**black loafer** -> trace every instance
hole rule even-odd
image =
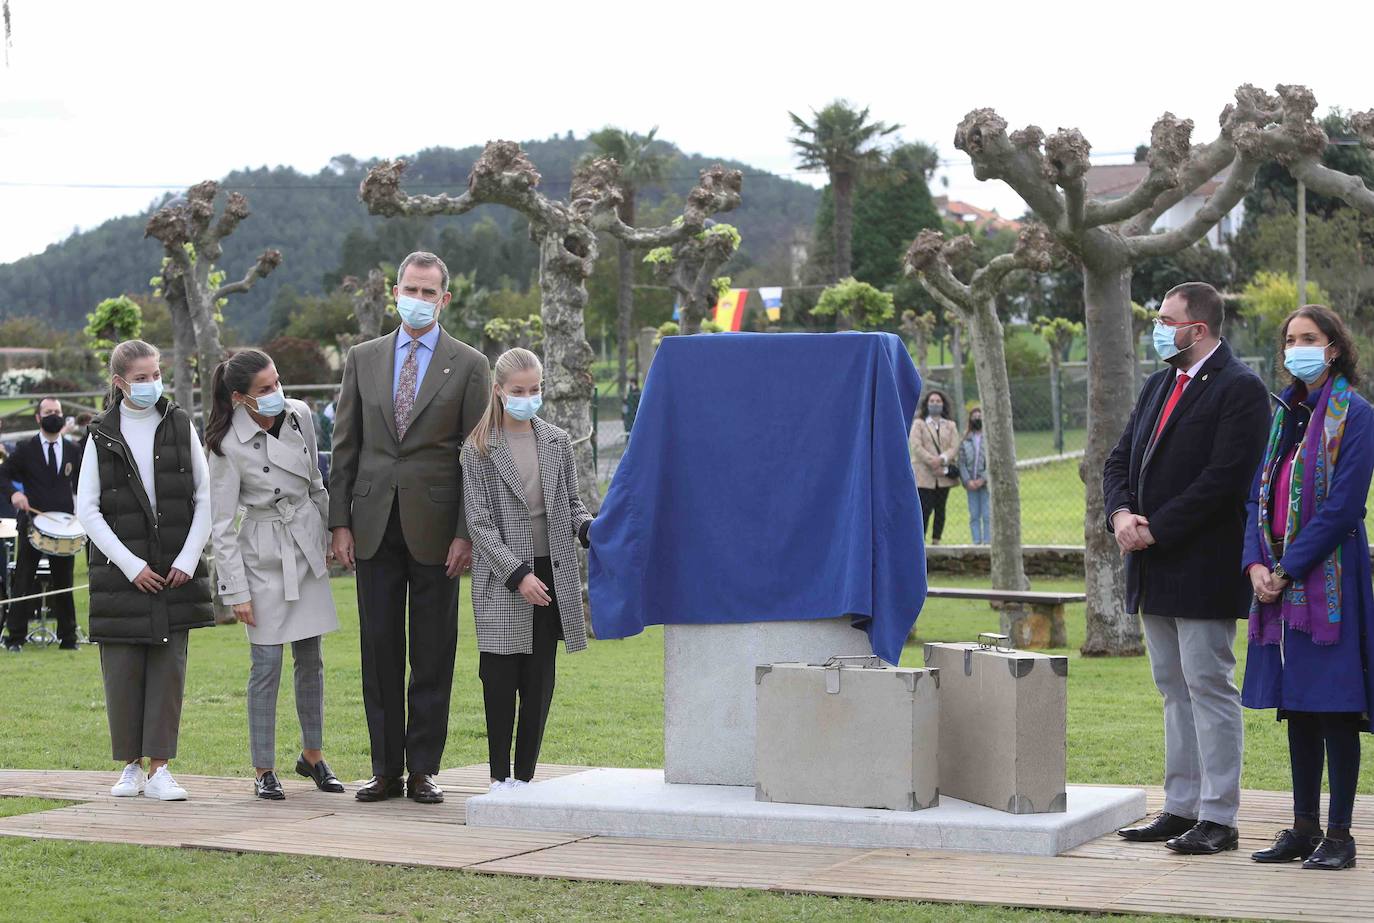
[[[1205,855],[1238,849],[1238,829],[1208,821],[1199,821],[1194,827],[1185,833],[1165,842],[1165,846],[1175,852],[1188,855]]]
[[[1186,818],[1166,812],[1161,812],[1146,824],[1119,829],[1118,835],[1131,842],[1162,842],[1184,834],[1198,823],[1195,819]]]
[[[320,791],[332,793],[342,793],[346,790],[323,759],[318,760],[313,767],[301,755],[296,765],[296,772],[301,776],[312,779]]]
[[[1277,834],[1273,845],[1266,849],[1253,853],[1251,857],[1254,861],[1262,863],[1283,863],[1301,859],[1306,859],[1312,854],[1319,844],[1321,837],[1298,834],[1293,829],[1284,829]]]
[[[373,777],[358,789],[355,795],[356,800],[364,802],[377,802],[400,797],[404,794],[404,785],[399,777],[378,776]]]
[[[433,777],[425,774],[412,773],[407,782],[407,796],[418,803],[431,804],[443,803],[444,797],[443,790],[433,781]]]
[[[255,780],[255,790],[257,798],[267,800],[284,800],[286,795],[274,771],[268,770]]]
[[[1356,845],[1353,839],[1335,839],[1327,837],[1322,839],[1310,856],[1303,864],[1304,869],[1326,870],[1331,871],[1356,867]]]

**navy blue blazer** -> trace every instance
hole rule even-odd
[[[1112,513],[1123,508],[1147,518],[1157,544],[1126,556],[1127,611],[1167,617],[1214,619],[1247,617],[1252,589],[1241,568],[1248,492],[1254,473],[1262,461],[1270,421],[1268,392],[1259,377],[1235,357],[1224,340],[1186,388],[1156,441],[1153,433],[1176,378],[1172,367],[1154,373],[1143,386],[1124,433],[1104,464],[1103,485],[1108,531]]]

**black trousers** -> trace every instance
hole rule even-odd
[[[922,488],[918,489],[918,494],[922,508],[923,522],[923,531],[930,531],[932,513],[934,518],[933,539],[941,540],[945,524],[947,499],[951,488],[947,487],[938,487],[929,489]]]
[[[458,632],[457,611],[460,580],[446,577],[444,565],[422,565],[409,552],[402,530],[398,508],[394,503],[383,539],[372,558],[356,560],[364,706],[369,732],[373,774],[399,778],[407,768],[411,773],[432,774],[439,772],[447,734],[452,681]],[[410,680],[406,682],[407,634],[409,638]],[[408,633],[406,616],[407,598],[410,610]]]
[[[23,527],[17,540],[18,546],[12,596],[16,598],[38,592],[35,578],[38,565],[44,554],[33,547],[26,536],[28,521],[26,517],[21,517],[20,523]],[[76,643],[76,619],[73,596],[70,592],[48,597],[49,607],[56,621],[59,641],[65,643]],[[28,633],[28,626],[42,600],[33,600],[6,606],[6,624],[9,643],[23,644]],[[50,555],[48,559],[51,576],[49,590],[69,589],[73,584],[74,556]]]
[[[551,604],[546,607],[534,607],[533,638],[531,654],[502,655],[483,652],[479,654],[479,674],[483,687],[491,778],[499,781],[510,777],[512,733],[515,726],[517,696],[519,700],[519,724],[515,734],[515,779],[528,782],[534,775],[555,686],[555,662],[557,643],[562,637],[561,619],[553,589],[554,581],[550,558],[535,558],[534,573],[549,589]]]
[[[1343,713],[1286,712],[1292,774],[1295,819],[1306,819],[1317,825],[1324,762],[1330,790],[1327,827],[1347,830],[1351,825],[1360,765],[1361,752],[1359,737],[1362,717],[1357,714]]]

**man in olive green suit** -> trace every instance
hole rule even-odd
[[[443,332],[437,318],[450,299],[448,268],[432,253],[416,252],[401,262],[394,294],[403,323],[395,332],[353,347],[347,356],[336,414],[329,488],[333,555],[357,573],[364,703],[370,737],[373,778],[356,792],[360,801],[379,801],[404,794],[421,803],[440,803],[444,794],[432,778],[439,770],[446,739],[457,635],[459,575],[471,562],[471,546],[464,514],[459,451],[490,400],[490,368],[484,355]],[[410,601],[409,636],[410,682],[406,685],[407,595]]]

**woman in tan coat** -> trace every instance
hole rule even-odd
[[[321,791],[339,793],[345,791],[322,758],[323,690],[322,635],[339,628],[326,568],[328,496],[321,479],[312,417],[303,402],[285,399],[272,358],[257,349],[245,349],[218,365],[213,377],[213,402],[206,431],[211,486],[212,538],[217,567],[216,590],[246,628],[252,654],[247,696],[250,749],[257,776],[255,790],[259,798],[279,801],[286,796],[275,773],[275,722],[284,644],[291,643],[294,664],[296,706],[301,726],[303,748],[295,767],[298,774],[312,779]]]
[[[957,423],[948,416],[952,407],[942,391],[930,390],[924,397],[910,435],[909,443],[923,516],[923,529],[930,529],[933,513],[934,523],[930,541],[935,545],[940,545],[945,523],[948,491],[959,482],[958,472],[951,469],[957,458],[961,441]]]

